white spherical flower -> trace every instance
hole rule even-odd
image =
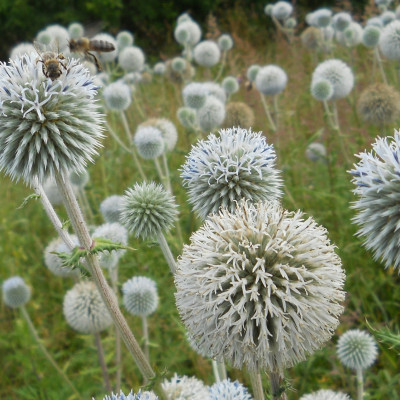
[[[100,63],[106,63],[114,61],[117,56],[117,43],[113,36],[109,34],[105,33],[99,33],[92,38],[92,40],[100,40],[105,41],[110,43],[114,46],[114,50],[110,52],[93,52],[100,61]]]
[[[321,143],[315,142],[308,144],[306,151],[306,157],[311,161],[315,162],[323,160],[323,161],[326,160],[327,152],[325,146]]]
[[[362,26],[358,23],[354,22],[351,22],[349,26],[345,29],[342,31],[337,31],[336,34],[336,39],[341,45],[349,47],[353,47],[361,43],[363,34],[363,30]]]
[[[123,297],[123,302],[125,307],[130,314],[140,316],[147,316],[153,313],[157,309],[158,303],[158,298],[157,289],[155,281],[149,278],[141,276],[134,277],[125,282],[122,287]]]
[[[204,106],[199,109],[197,115],[200,128],[204,131],[211,131],[221,125],[224,120],[225,116],[225,105],[219,100],[213,96],[208,96],[204,105]]]
[[[392,11],[386,10],[388,11],[384,11],[380,16],[381,21],[382,20],[383,25],[387,25],[388,24],[396,19],[396,14]]]
[[[242,128],[221,129],[219,137],[211,133],[206,140],[201,140],[192,148],[182,169],[181,176],[188,191],[189,201],[199,216],[204,219],[211,213],[216,213],[221,206],[228,208],[232,213],[235,209],[237,202],[244,198],[254,202],[279,199],[282,194],[281,189],[282,183],[279,172],[275,167],[276,155],[273,146],[268,144],[261,132],[256,133]]]
[[[165,145],[162,136],[161,131],[157,128],[153,126],[145,126],[138,128],[134,136],[134,142],[137,148],[139,155],[145,159],[154,159],[158,157],[163,153],[165,149]]]
[[[382,53],[387,59],[396,60],[400,60],[400,20],[396,20],[387,25],[383,28],[380,36],[379,47]]]
[[[210,394],[210,400],[253,400],[247,389],[240,382],[236,381],[231,381],[228,377],[228,379],[223,380],[214,384],[209,388]]]
[[[182,92],[183,99],[186,106],[191,108],[198,109],[202,107],[205,103],[207,95],[208,95],[208,91],[206,87],[203,83],[192,82],[185,86]]]
[[[93,239],[100,238],[108,239],[115,243],[121,244],[126,246],[128,242],[128,232],[126,228],[118,222],[112,223],[106,223],[99,226],[93,231],[91,235]],[[109,266],[110,259],[108,256],[109,252],[105,251],[99,255],[100,264],[102,264],[102,258],[104,255],[104,264]],[[126,249],[120,249],[116,250],[112,250],[111,254],[121,257],[126,253]]]
[[[312,217],[305,219],[300,211],[290,212],[282,209],[278,202],[269,202],[253,204],[248,201],[241,201],[233,214],[223,208],[217,214],[210,215],[201,228],[192,234],[189,245],[185,245],[175,276],[177,308],[186,327],[190,331],[202,350],[214,357],[223,358],[235,368],[246,367],[250,370],[282,371],[302,361],[330,339],[339,323],[338,318],[343,311],[344,294],[343,290],[345,274],[341,267],[341,262],[328,238],[326,229],[316,224]]]
[[[272,15],[273,4],[267,4],[264,8],[264,13],[269,16],[273,16]]]
[[[196,110],[188,107],[182,107],[178,109],[177,113],[177,117],[180,123],[186,128],[190,129],[194,129],[196,125],[197,117]]]
[[[338,59],[329,59],[319,64],[313,73],[312,78],[312,85],[317,82],[323,79],[328,80],[332,85],[334,91],[331,99],[335,100],[341,98],[345,97],[349,94],[353,87],[354,83],[354,76],[352,71],[347,64],[342,61]]]
[[[88,60],[84,60],[82,63],[82,64],[89,72],[91,76],[93,76],[97,74],[97,69],[96,65],[92,62]]]
[[[221,50],[222,51],[226,51],[230,50],[233,46],[233,40],[231,36],[227,34],[222,34],[218,39],[218,45]]]
[[[67,322],[73,329],[81,333],[88,334],[97,333],[104,330],[110,326],[112,322],[112,319],[94,283],[90,281],[83,281],[76,284],[65,295],[63,303],[63,312]]]
[[[222,82],[222,86],[228,95],[235,93],[239,90],[239,84],[237,78],[233,76],[227,76]]]
[[[357,156],[360,160],[350,172],[353,176],[352,182],[357,186],[353,191],[358,198],[352,206],[358,213],[352,220],[360,227],[356,234],[364,239],[364,245],[368,250],[372,250],[375,259],[381,259],[384,263],[386,268],[390,267],[399,268],[400,264],[400,231],[398,227],[400,219],[400,210],[398,206],[398,197],[400,193],[400,178],[398,174],[398,168],[400,157],[400,132],[396,130],[393,138],[378,138],[372,146],[372,151],[362,153]]]
[[[48,31],[44,30],[43,30],[39,32],[36,37],[36,41],[44,45],[44,46],[48,46],[51,43],[52,39],[51,35]],[[29,51],[28,55],[30,53]]]
[[[194,58],[197,64],[206,67],[211,67],[215,65],[219,62],[221,56],[221,52],[217,44],[210,40],[205,40],[196,45],[194,49]]]
[[[182,22],[191,21],[192,21],[192,19],[188,13],[182,13],[177,19],[177,23],[178,25],[182,23]]]
[[[132,46],[134,42],[134,37],[132,33],[128,31],[124,30],[126,31],[121,31],[117,34],[116,38],[117,44],[117,48],[119,52],[125,48],[128,47]]]
[[[12,277],[7,279],[2,283],[3,300],[6,305],[12,308],[17,308],[25,305],[29,300],[31,296],[31,290],[26,284],[22,277],[16,276]]]
[[[248,68],[246,73],[247,79],[251,82],[255,82],[256,77],[261,67],[258,65],[253,65]]]
[[[178,24],[174,31],[174,36],[178,43],[183,44],[187,43],[192,46],[196,45],[200,41],[201,35],[201,31],[200,27],[197,23],[192,20],[188,20]]]
[[[203,84],[209,96],[213,96],[219,100],[223,103],[226,103],[227,97],[226,99],[226,94],[223,88],[218,84],[214,82],[204,82]]]
[[[164,118],[151,118],[138,126],[138,129],[144,127],[153,127],[160,131],[163,140],[165,145],[165,150],[170,151],[174,149],[176,145],[178,137],[178,133],[176,127],[171,121]]]
[[[351,400],[350,396],[346,394],[341,392],[337,392],[330,390],[323,389],[312,393],[304,395],[299,399],[302,400]]]
[[[67,29],[62,26],[58,24],[54,24],[46,27],[46,32],[50,35],[52,39],[51,43],[61,52],[65,51],[68,47],[68,44],[70,37]]]
[[[88,162],[92,162],[103,137],[102,130],[103,117],[95,100],[97,88],[87,70],[75,60],[65,62],[68,73],[63,72],[59,78],[52,81],[43,75],[34,54],[11,60],[9,64],[0,64],[0,169],[15,180],[22,178],[29,183],[35,176],[42,182],[57,172],[84,171]]]
[[[337,354],[342,364],[351,369],[356,370],[362,370],[371,366],[376,360],[378,352],[376,343],[373,337],[368,332],[356,329],[348,331],[341,336],[340,337],[337,344]]]
[[[256,76],[255,81],[256,88],[263,94],[268,95],[274,95],[278,94],[284,90],[286,86],[288,78],[286,72],[280,67],[276,65],[269,65],[260,68]]]
[[[161,62],[159,62],[154,65],[153,70],[154,74],[160,75],[164,75],[166,70],[166,68],[165,63]]]
[[[103,95],[106,107],[111,110],[121,111],[125,110],[130,106],[131,102],[131,91],[128,85],[121,81],[116,81],[106,86],[103,91]]]
[[[122,201],[122,196],[116,195],[112,195],[103,200],[100,204],[100,211],[105,221],[109,223],[119,222],[120,218]]]
[[[284,25],[285,28],[290,29],[294,29],[297,25],[297,20],[294,18],[292,17],[285,20]]]
[[[130,46],[122,49],[118,56],[118,62],[122,69],[126,72],[138,72],[142,71],[144,67],[145,57],[144,52],[138,47],[134,46]]]
[[[22,58],[24,55],[28,55],[32,53],[33,51],[37,55],[36,51],[32,43],[28,42],[26,43],[24,42],[19,44],[12,48],[10,55],[10,59],[14,60],[14,59],[18,58]]]
[[[324,28],[330,25],[331,22],[332,12],[330,9],[325,8],[321,8],[313,12],[311,16],[311,21],[310,25],[315,26],[320,28]]]
[[[84,36],[84,28],[82,24],[77,22],[73,22],[75,23],[71,23],[68,27],[68,32],[70,39],[78,39]]]
[[[349,26],[352,21],[352,17],[349,13],[345,12],[340,12],[336,14],[335,14],[332,19],[332,24],[335,30],[338,31],[343,31]]]
[[[370,17],[366,22],[366,26],[375,26],[379,28],[383,28],[383,24],[382,20],[378,17]]]
[[[278,2],[274,4],[271,12],[273,16],[279,20],[284,20],[288,18],[292,13],[293,12],[293,8],[291,4],[285,1],[278,1]]]
[[[121,391],[118,395],[113,393],[109,396],[107,395],[102,399],[105,400],[159,400],[158,396],[156,396],[154,392],[150,392],[148,391],[142,392],[141,390],[136,394],[131,391],[127,396]]]
[[[173,71],[181,73],[185,71],[187,67],[187,64],[185,59],[181,57],[176,57],[171,60],[171,67],[173,70]]]
[[[366,47],[371,48],[375,48],[378,44],[380,39],[381,29],[375,26],[371,25],[364,27],[362,38],[362,42]]]
[[[317,81],[313,81],[311,85],[311,93],[314,98],[320,101],[326,101],[331,99],[334,93],[334,91],[333,86],[329,80],[325,79],[321,79]]]
[[[167,400],[210,400],[210,397],[208,387],[201,381],[195,377],[179,376],[175,373],[173,377],[169,380],[164,380],[162,387],[166,394]]]

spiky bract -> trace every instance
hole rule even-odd
[[[3,300],[6,305],[12,308],[17,308],[25,305],[29,300],[31,296],[31,289],[20,276],[14,276],[7,279],[2,283]]]
[[[228,379],[223,380],[214,384],[210,388],[210,400],[251,400],[252,398],[247,389],[238,381],[231,381],[228,377]]]

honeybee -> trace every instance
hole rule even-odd
[[[100,64],[96,56],[89,51],[104,52],[110,52],[115,50],[115,46],[111,43],[107,41],[103,40],[99,40],[93,39],[93,40],[83,37],[79,39],[71,39],[69,42],[69,48],[71,52],[78,52],[83,53],[87,56],[92,56],[96,66],[100,71],[102,69]]]
[[[40,44],[38,42],[34,42],[34,46],[39,56],[40,57],[36,59],[36,63],[41,62],[42,64],[42,71],[45,76],[53,81],[61,76],[62,72],[62,66],[66,70],[68,69],[63,62],[65,58],[62,53],[53,51],[44,51],[40,48]]]

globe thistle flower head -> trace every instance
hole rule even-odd
[[[194,49],[194,58],[197,64],[204,67],[212,67],[219,62],[221,56],[221,52],[219,46],[214,42],[210,40],[205,40],[196,45]]]
[[[87,334],[92,333],[97,333],[103,331],[111,325],[112,319],[94,283],[89,281],[83,281],[76,284],[65,295],[63,303],[63,310],[64,316],[68,324],[75,330],[81,333]]]
[[[349,26],[345,29],[342,31],[336,31],[336,39],[342,46],[353,47],[357,46],[358,44],[362,42],[363,30],[363,29],[360,24],[359,24],[355,22],[351,22]]]
[[[247,70],[246,74],[247,78],[250,82],[254,82],[256,78],[257,74],[259,71],[261,67],[258,65],[251,65]]]
[[[396,7],[395,11],[396,19],[400,19],[400,5]]]
[[[68,27],[68,34],[70,39],[78,39],[84,36],[84,28],[82,24],[77,22],[73,22],[75,23],[71,23]]]
[[[52,44],[56,45],[56,48],[61,52],[63,52],[68,46],[68,42],[70,38],[68,30],[64,27],[58,24],[53,24],[46,27],[46,30],[52,39]]]
[[[387,59],[394,60],[400,60],[400,20],[395,20],[384,27],[381,32],[379,43],[379,47],[382,53]]]
[[[273,17],[277,18],[277,19],[282,21],[288,18],[292,13],[293,12],[293,8],[291,4],[285,1],[278,1],[278,2],[274,4],[271,12]]]
[[[182,107],[177,110],[177,117],[180,123],[186,128],[190,129],[194,129],[196,125],[197,115],[195,110],[191,108],[187,107]]]
[[[204,383],[195,377],[179,376],[175,373],[173,377],[169,380],[165,380],[162,384],[163,389],[166,394],[168,400],[210,400],[209,390],[204,384]]]
[[[344,366],[354,370],[362,370],[371,366],[376,360],[378,352],[376,343],[373,337],[368,332],[356,329],[348,331],[341,336],[340,337],[337,344],[337,355]]]
[[[206,89],[207,92],[209,96],[213,96],[218,99],[221,103],[225,104],[227,99],[225,91],[220,85],[214,82],[204,82],[203,85]]]
[[[126,30],[119,32],[116,37],[118,52],[122,51],[124,48],[133,46],[134,41],[134,37],[132,33]]]
[[[87,60],[84,60],[82,63],[82,64],[89,72],[91,76],[93,76],[97,74],[97,69],[96,65],[92,62]]]
[[[371,25],[364,27],[362,38],[362,42],[366,47],[370,48],[374,48],[378,45],[380,37],[381,31],[381,29],[375,26]]]
[[[35,49],[31,42],[26,42],[20,43],[14,47],[12,49],[10,53],[10,59],[14,60],[14,59],[18,58],[22,58],[23,56],[28,55],[35,51]]]
[[[288,29],[294,29],[297,25],[297,20],[295,18],[291,17],[287,19],[286,19],[284,23],[284,27]]]
[[[134,277],[125,282],[122,287],[124,305],[128,312],[133,315],[142,316],[146,317],[151,314],[157,309],[158,303],[158,295],[155,281],[149,278],[141,276]]]
[[[178,25],[184,22],[188,21],[192,21],[192,19],[188,13],[182,13],[177,19],[177,23]]]
[[[125,72],[139,72],[143,70],[145,61],[145,56],[143,52],[139,47],[133,46],[127,46],[122,49],[118,55],[118,63]]]
[[[182,92],[183,99],[186,106],[191,108],[198,109],[204,106],[208,92],[206,87],[202,83],[192,82],[185,86]]]
[[[383,28],[384,25],[383,24],[382,20],[378,17],[370,17],[366,22],[366,26],[374,26],[378,28]]]
[[[128,241],[128,232],[126,228],[118,222],[111,223],[106,223],[99,226],[93,231],[91,235],[93,239],[100,238],[108,239],[115,243],[118,243],[123,245],[127,245]],[[104,255],[104,267],[106,267],[115,261],[112,258],[108,257],[109,252],[105,251],[99,255],[100,264],[102,264],[102,259]],[[126,249],[117,249],[119,250],[114,250],[110,253],[117,255],[120,257],[126,253]]]
[[[121,81],[116,81],[106,86],[103,91],[103,95],[106,107],[111,110],[118,111],[124,111],[130,106],[131,102],[131,91],[128,85]]]
[[[237,92],[239,89],[239,84],[237,79],[233,76],[227,76],[222,82],[222,86],[228,95],[230,95]]]
[[[163,153],[165,149],[165,145],[162,136],[161,131],[157,128],[153,126],[143,126],[138,128],[134,136],[134,142],[138,151],[139,155],[145,159],[154,159],[158,157]]]
[[[196,45],[200,41],[201,35],[201,31],[200,27],[197,23],[192,20],[188,20],[178,24],[174,31],[174,36],[177,42],[182,45],[186,43],[192,46]]]
[[[325,146],[321,143],[316,142],[312,142],[307,146],[305,154],[308,159],[313,162],[324,161],[326,160],[327,152]]]
[[[184,58],[180,57],[175,57],[171,62],[171,66],[174,71],[179,73],[184,72],[187,66],[186,61]]]
[[[340,12],[336,14],[335,14],[332,19],[332,24],[335,30],[338,31],[343,31],[349,26],[352,21],[352,17],[349,13],[345,12]]]
[[[381,83],[374,84],[366,88],[361,94],[359,98],[357,107],[359,115],[361,116],[364,121],[380,126],[392,123],[398,120],[400,113],[400,94],[396,91],[394,87]]]
[[[31,290],[22,278],[18,276],[14,276],[2,282],[3,301],[6,305],[12,308],[16,308],[24,306],[29,300],[31,296]]]
[[[275,200],[280,198],[282,194],[281,189],[282,183],[279,172],[275,167],[276,155],[273,146],[267,143],[261,132],[255,132],[238,127],[229,129],[221,129],[218,137],[211,133],[206,140],[202,140],[193,146],[181,170],[181,176],[188,191],[189,201],[192,205],[195,212],[204,220],[210,213],[216,213],[221,206],[233,212],[236,208],[237,202],[244,198],[254,202],[265,200]]]
[[[341,392],[337,392],[330,390],[323,389],[312,393],[308,394],[302,396],[299,400],[351,400],[350,396],[346,394]]]
[[[317,100],[322,101],[326,101],[331,99],[334,93],[334,91],[333,86],[329,80],[325,79],[321,79],[317,81],[313,81],[311,85],[311,93],[313,97]]]
[[[250,370],[282,371],[303,360],[330,339],[339,322],[338,317],[344,310],[340,304],[344,299],[344,274],[340,261],[328,239],[326,230],[315,223],[312,218],[305,219],[300,211],[295,213],[283,210],[278,202],[261,202],[253,205],[250,201],[241,201],[233,214],[223,207],[218,214],[210,215],[201,228],[192,234],[189,245],[185,245],[175,276],[177,308],[186,327],[190,331],[202,350],[214,357],[222,357],[236,368],[246,367]]]
[[[120,222],[120,217],[122,201],[123,196],[116,195],[112,195],[103,200],[100,204],[100,211],[105,221],[109,223]]]
[[[163,118],[151,118],[146,121],[142,123],[138,126],[138,130],[144,127],[151,127],[155,128],[160,131],[164,144],[164,150],[170,151],[174,149],[176,145],[178,137],[178,133],[176,128],[174,124],[170,120]]]
[[[264,8],[264,13],[268,16],[272,16],[272,14],[273,4],[267,4]]]
[[[199,109],[197,113],[198,121],[200,128],[204,131],[211,131],[221,125],[224,120],[225,116],[225,106],[220,100],[213,96],[208,96],[204,105]]]
[[[396,20],[396,14],[392,11],[386,10],[380,15],[380,19],[382,20],[383,25],[386,25],[395,20]]]
[[[228,377],[228,379],[223,380],[212,385],[209,390],[210,392],[210,400],[251,400],[252,398],[247,389],[240,382],[236,381],[231,381]]]
[[[116,59],[118,52],[118,45],[114,37],[111,35],[107,33],[100,33],[95,35],[92,39],[93,40],[102,40],[110,43],[114,45],[115,50],[114,50],[110,52],[93,52],[100,61],[100,63],[108,63],[113,61]]]
[[[43,30],[39,32],[36,37],[36,41],[46,46],[50,45],[52,38],[48,31],[47,30]],[[27,53],[30,54],[31,50]]]
[[[177,207],[174,197],[169,193],[160,185],[153,182],[149,183],[136,184],[133,188],[127,189],[123,198],[120,220],[130,232],[134,233],[136,237],[140,237],[143,239],[153,238],[160,234],[169,230],[177,219]]]
[[[228,34],[222,34],[218,39],[218,45],[221,51],[229,51],[233,46],[233,41],[232,37]]]
[[[164,62],[159,62],[154,65],[153,70],[154,74],[159,75],[164,75],[166,70],[166,67]]]
[[[359,198],[351,206],[358,212],[352,221],[360,227],[356,234],[364,239],[364,245],[368,250],[372,250],[375,259],[381,259],[386,268],[392,266],[397,269],[400,265],[400,249],[398,245],[400,238],[400,232],[398,228],[398,223],[400,216],[397,193],[400,193],[400,179],[398,175],[398,168],[400,152],[400,132],[396,130],[393,138],[378,138],[372,146],[372,151],[361,153],[357,156],[360,160],[350,172],[353,176],[352,182],[357,186],[352,192]]]
[[[312,25],[320,28],[324,28],[330,25],[332,16],[332,11],[326,8],[322,8],[317,10],[312,13]]]
[[[352,70],[342,61],[338,59],[329,59],[319,64],[313,73],[312,78],[312,85],[317,82],[323,79],[328,80],[331,84],[333,88],[333,94],[331,98],[333,100],[345,97],[349,94],[353,87],[354,83],[354,76]]]
[[[269,95],[274,95],[278,94],[284,90],[286,86],[287,82],[287,75],[285,71],[281,67],[274,65],[270,65],[261,67],[256,76],[255,83],[256,87],[262,94]]]
[[[90,178],[89,174],[86,170],[82,170],[84,171],[78,172],[72,171],[69,175],[70,180],[72,184],[78,188],[82,188],[83,189],[88,183]]]
[[[255,120],[255,116],[253,111],[246,103],[242,102],[229,102],[226,107],[226,114],[223,126],[226,128],[237,127],[243,127],[247,130],[253,126]]]
[[[139,392],[135,395],[132,391],[126,396],[121,390],[119,394],[115,394],[113,392],[110,396],[106,395],[103,399],[104,400],[158,400],[159,398],[152,392],[147,391],[143,392],[140,389]]]
[[[99,106],[94,100],[97,90],[87,70],[75,60],[65,62],[69,73],[64,73],[57,79],[53,81],[43,75],[35,54],[31,54],[11,60],[9,64],[1,64],[0,73],[0,132],[0,168],[14,180],[22,178],[28,183],[36,176],[41,183],[54,176],[56,172],[83,171],[88,162],[92,162],[103,137],[102,128],[103,117],[99,112]]]

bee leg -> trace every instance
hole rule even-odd
[[[66,71],[67,69],[67,68],[64,64],[64,62],[63,64],[60,60],[59,62]]]
[[[101,65],[100,65],[96,56],[88,51],[87,53],[86,51],[86,54],[92,56],[94,60],[96,66],[99,71],[102,71]]]

